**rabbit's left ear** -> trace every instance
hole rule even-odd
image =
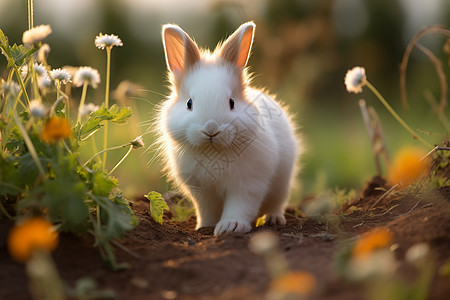
[[[220,53],[221,57],[227,61],[236,65],[241,68],[245,67],[249,58],[254,35],[255,24],[252,22],[248,22],[241,25],[224,43],[221,49]]]

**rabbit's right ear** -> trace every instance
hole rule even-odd
[[[163,26],[162,34],[165,56],[168,67],[175,77],[178,77],[184,74],[186,70],[200,60],[200,53],[198,48],[194,41],[177,25],[168,24]]]

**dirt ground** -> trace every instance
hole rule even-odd
[[[183,222],[171,221],[171,213],[166,213],[163,225],[155,223],[149,213],[147,201],[138,199],[133,205],[140,224],[119,242],[129,250],[116,249],[117,261],[129,263],[130,268],[115,272],[104,265],[90,237],[63,233],[58,249],[52,254],[62,278],[69,287],[74,288],[76,281],[84,277],[90,277],[96,282],[99,290],[114,290],[118,299],[264,299],[271,279],[263,260],[249,250],[249,241],[255,233],[266,230],[272,231],[280,238],[280,248],[289,263],[289,269],[309,271],[318,279],[318,288],[312,299],[366,299],[364,285],[347,283],[335,273],[336,254],[341,248],[343,243],[372,228],[382,226],[389,228],[394,234],[394,242],[399,245],[395,250],[396,257],[400,262],[399,273],[412,282],[417,274],[405,261],[405,252],[412,245],[419,242],[428,242],[436,262],[436,270],[450,258],[450,187],[429,193],[422,193],[405,197],[394,194],[377,203],[376,208],[370,209],[382,192],[376,189],[384,184],[382,179],[375,177],[368,184],[357,199],[347,205],[342,211],[325,216],[308,218],[294,215],[297,210],[287,209],[287,226],[261,226],[246,234],[231,234],[214,237],[211,228],[195,231],[195,215]],[[8,232],[13,223],[2,219],[0,223],[0,299],[30,299],[24,266],[14,262],[9,257],[5,243]],[[437,275],[437,270],[430,289],[430,299],[447,299],[450,294],[450,279]]]

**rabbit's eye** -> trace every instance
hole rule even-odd
[[[230,98],[229,100],[230,110],[233,110],[235,106],[235,102],[234,99]]]
[[[190,97],[187,101],[186,105],[188,110],[192,110],[192,108],[193,102],[191,98]]]

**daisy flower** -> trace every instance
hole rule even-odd
[[[364,86],[367,86],[386,108],[391,114],[400,124],[403,127],[416,139],[417,139],[430,148],[434,146],[424,140],[419,136],[416,133],[396,112],[386,100],[382,95],[367,79],[366,73],[364,67],[355,67],[347,72],[344,80],[346,88],[349,93],[353,92],[356,94],[361,93]]]
[[[71,77],[69,73],[65,70],[60,68],[56,69],[54,69],[49,72],[50,73],[50,77],[54,80],[58,80],[62,83],[65,84],[71,82]]]
[[[28,46],[32,46],[32,45],[42,41],[44,39],[53,32],[50,26],[51,25],[40,25],[38,26],[31,28],[33,29],[28,30],[23,33],[22,42],[23,40],[24,45]]]
[[[26,64],[22,66],[20,70],[21,70],[20,76],[22,80],[25,80],[26,76],[27,77],[29,70],[28,64],[27,66]]]
[[[52,84],[52,81],[48,75],[49,74],[45,74],[42,76],[38,77],[38,87],[42,90],[46,89],[51,88]]]
[[[98,71],[97,70],[90,67],[80,67],[74,76],[73,81],[75,87],[79,87],[83,85],[86,82],[94,88],[98,88],[97,87],[100,82],[100,75]]]
[[[0,86],[0,92],[3,92],[5,95],[10,94],[13,96],[15,96],[19,94],[21,88],[20,87],[17,83],[12,81],[9,83],[5,81]]]
[[[80,111],[80,117],[88,115],[93,112],[97,111],[99,108],[99,106],[92,103],[87,103],[89,104],[83,105],[81,106]]]
[[[39,76],[43,76],[47,75],[47,70],[44,65],[40,64],[34,63],[34,69],[37,75]]]
[[[362,92],[362,88],[366,83],[366,79],[367,79],[365,71],[365,69],[361,67],[354,67],[354,68],[346,72],[345,81],[346,88],[348,92],[352,92],[356,94]]]
[[[105,34],[104,36],[101,32],[95,39],[95,46],[100,49],[105,49],[105,47],[121,46],[123,46],[123,44],[121,40],[118,36],[114,35],[110,34],[112,35]]]
[[[36,118],[41,118],[45,117],[47,110],[40,100],[36,99],[30,102],[30,107],[29,105],[30,113],[31,115]]]
[[[38,77],[44,76],[47,75],[47,69],[41,64],[34,63],[33,66],[36,73]],[[21,76],[22,80],[25,80],[26,76],[27,77],[29,72],[29,68],[27,64],[21,67]]]

